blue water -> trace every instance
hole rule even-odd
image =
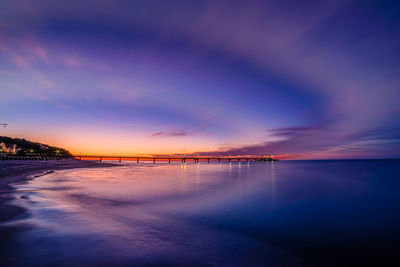
[[[1,263],[16,265],[60,265],[111,265],[116,266],[155,265],[298,266],[356,265],[370,263],[383,266],[398,260],[398,251],[400,247],[400,160],[361,161],[283,161],[275,163],[245,163],[155,164],[127,164],[121,167],[109,168],[64,170],[49,174],[15,186],[17,191],[11,195],[16,198],[10,203],[24,208],[28,211],[14,220],[0,225],[10,233],[0,254]]]

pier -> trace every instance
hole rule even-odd
[[[120,163],[123,161],[136,161],[137,163],[144,162],[150,162],[154,163],[159,162],[169,162],[167,163],[175,162],[179,162],[183,163],[192,162],[196,163],[205,162],[209,163],[212,162],[274,162],[279,160],[270,156],[227,156],[214,156],[210,157],[204,156],[104,156],[82,155],[77,155],[73,158],[80,160],[98,160],[100,163],[104,160],[108,160],[117,161]]]

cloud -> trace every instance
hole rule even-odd
[[[150,137],[181,137],[193,135],[205,129],[210,126],[210,125],[215,119],[218,112],[219,111],[215,110],[214,111],[208,114],[201,119],[196,123],[192,124],[190,127],[184,128],[174,128],[170,130],[166,131],[161,131],[151,134]]]
[[[157,132],[151,135],[151,137],[173,137],[184,136],[188,136],[194,134],[194,132],[188,132],[187,130],[183,129],[175,129],[168,132]]]
[[[80,67],[82,65],[81,60],[76,57],[68,56],[67,55],[64,59],[65,66],[66,65],[70,67]]]
[[[333,135],[328,127],[318,126],[314,126],[310,127],[301,127],[279,128],[271,130],[272,136],[281,138],[277,141],[268,141],[255,145],[241,147],[228,149],[222,153],[227,154],[295,154],[318,150],[323,150],[328,148],[336,143],[335,139],[332,139]],[[329,138],[320,138],[328,135],[332,136]]]
[[[14,62],[17,67],[24,68],[29,68],[30,66],[30,65],[29,61],[25,58],[19,55],[14,55],[13,58]]]
[[[270,131],[274,137],[281,137],[282,139],[275,141],[260,142],[259,144],[247,146],[226,148],[210,152],[197,152],[194,154],[207,155],[254,155],[287,154],[291,158],[297,159],[330,158],[360,158],[367,157],[371,158],[388,157],[400,157],[400,133],[399,129],[395,130],[387,130],[378,128],[359,131],[349,134],[339,131],[332,125],[329,126],[325,125],[321,125],[305,127],[301,126],[297,127],[277,128]]]

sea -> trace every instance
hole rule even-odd
[[[10,204],[24,208],[26,212],[9,221],[0,224],[0,228],[7,230],[8,235],[3,235],[0,257],[0,266],[355,266],[399,266],[400,230],[400,160],[320,160],[316,161],[303,161],[207,163],[148,163],[124,162],[118,167],[60,170],[33,178],[26,183],[16,184]]]

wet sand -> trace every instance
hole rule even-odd
[[[79,168],[90,168],[109,167],[118,166],[120,165],[109,163],[101,163],[93,161],[83,161],[72,159],[67,160],[29,161],[30,160],[22,161],[18,160],[12,161],[0,161],[0,223],[7,221],[23,214],[26,211],[20,207],[8,204],[6,203],[12,200],[8,193],[12,193],[14,189],[12,184],[17,183],[21,183],[27,180],[36,178],[55,170]],[[0,238],[3,238],[4,231],[0,231]]]
[[[13,184],[22,183],[31,179],[34,179],[53,171],[57,170],[79,168],[95,168],[120,166],[116,164],[106,163],[101,163],[93,161],[83,161],[72,159],[68,160],[59,160],[37,161],[0,161],[0,243],[0,248],[1,254],[8,255],[7,260],[3,259],[2,255],[0,255],[0,260],[1,264],[14,265],[17,256],[13,254],[16,251],[9,250],[7,246],[17,233],[24,230],[24,226],[11,226],[7,225],[8,221],[16,220],[20,218],[24,218],[27,214],[26,210],[22,207],[9,204],[14,198],[10,195],[14,190]]]

